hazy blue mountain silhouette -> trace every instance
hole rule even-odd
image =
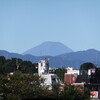
[[[63,44],[59,42],[53,42],[47,41],[49,42],[45,42],[33,48],[28,50],[23,53],[25,55],[26,54],[30,54],[36,56],[56,56],[61,54],[73,52],[74,51]]]
[[[49,59],[49,63],[50,67],[58,68],[65,67],[69,67],[67,66],[71,67],[76,68],[78,69],[80,66],[82,64],[86,62],[91,62],[95,64],[95,65],[99,65],[100,67],[100,51],[98,51],[94,49],[90,49],[88,50],[75,52],[67,53],[60,55],[52,57],[53,56],[39,56],[41,57],[34,56],[27,54],[28,55],[23,55],[15,53],[10,53],[6,51],[2,50],[0,50],[0,56],[4,56],[8,59],[15,58],[20,58],[24,60],[30,61],[34,63],[38,63],[40,60],[45,59],[45,57]]]
[[[65,65],[68,66],[69,65],[70,66],[74,66],[75,68],[79,68],[80,65],[86,62],[91,62],[95,64],[96,66],[99,65],[100,67],[100,51],[98,51],[94,49],[91,49],[87,50],[81,51],[69,53],[68,54],[64,54],[57,56],[56,57],[56,58],[60,58],[62,60],[63,64],[60,64],[65,67]]]

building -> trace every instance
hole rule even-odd
[[[44,74],[48,74],[49,72],[49,65],[48,61],[44,60],[41,60],[38,64],[38,75],[40,76]]]
[[[56,74],[50,74],[49,71],[49,65],[48,61],[44,60],[41,60],[38,64],[38,74],[40,77],[41,83],[41,87],[42,85],[45,89],[47,86],[50,91],[52,89],[52,85],[57,84],[59,84],[60,80]]]
[[[67,67],[69,68],[66,68],[67,72],[67,74],[74,74],[79,75],[79,70],[75,70],[71,67]]]
[[[64,79],[67,84],[71,84],[76,82],[77,77],[79,74],[79,70],[75,70],[71,67],[68,67],[67,69],[66,67],[67,73],[65,73],[64,77],[65,75]]]
[[[73,74],[69,74],[65,73],[64,81],[68,84],[76,83],[77,75]]]
[[[42,85],[45,89],[47,86],[50,91],[52,89],[52,85],[58,84],[60,81],[57,75],[55,74],[43,74],[45,75],[41,75],[41,87]]]
[[[89,88],[91,93],[92,93],[94,94],[89,96],[92,98],[100,98],[100,68],[96,67],[98,68],[94,68],[87,70],[81,70],[80,69],[79,74],[74,73],[74,70],[73,72],[71,68],[71,71],[68,71],[68,73],[65,73],[65,77],[64,77],[66,84],[70,84],[80,88],[81,91],[84,87],[85,87]]]

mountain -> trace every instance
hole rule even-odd
[[[30,54],[24,55],[19,54],[15,53],[11,53],[3,50],[0,50],[0,56],[4,56],[8,59],[15,58],[21,58],[19,59],[30,61],[34,63],[37,63],[41,60],[45,59],[46,58],[44,57],[49,58],[49,63],[50,67],[54,68],[69,67],[67,66],[72,67],[76,69],[79,69],[80,65],[86,62],[90,62],[96,64],[94,65],[99,65],[100,67],[100,51],[98,51],[94,49],[90,49],[88,50],[75,52],[67,53],[56,56],[52,57],[54,56],[38,56],[40,57],[29,55]]]
[[[38,57],[34,56],[29,54],[23,55],[16,53],[12,53],[4,50],[0,50],[0,56],[4,56],[6,59],[19,58],[26,61],[30,61],[34,63],[37,63],[41,60],[46,58],[44,56]],[[47,58],[53,58],[51,56],[47,56]]]
[[[90,49],[88,50],[87,50],[75,52],[70,53],[66,54],[61,54],[63,55],[56,56],[56,58],[60,58],[62,61],[61,62],[62,64],[61,65],[65,67],[68,66],[74,66],[75,68],[79,68],[80,65],[86,62],[91,62],[95,64],[95,65],[99,65],[100,67],[100,51],[98,51],[94,49]]]
[[[23,53],[25,55],[26,54],[30,54],[36,56],[56,56],[61,54],[73,52],[74,51],[63,44],[59,42],[52,42],[48,41],[50,42],[45,42],[33,48],[28,50]]]

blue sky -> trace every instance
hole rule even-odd
[[[43,42],[48,41],[57,41],[63,43],[75,51],[84,50],[92,48],[99,50],[100,50],[100,44],[99,46],[100,40],[100,0],[0,0],[0,50],[6,50],[11,52],[22,53],[27,50]]]

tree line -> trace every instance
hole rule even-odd
[[[62,92],[59,86],[59,84],[53,85],[53,86],[52,90],[49,90],[48,87],[45,87],[45,88],[42,86],[41,85],[40,79],[38,75],[28,74],[24,74],[19,71],[15,71],[13,75],[7,74],[0,74],[0,96],[1,94],[0,98],[1,98],[0,100],[31,100],[40,99],[59,100],[89,100],[89,90],[85,89],[83,91],[79,91],[76,87],[69,85],[65,85],[63,89],[63,90]]]
[[[21,71],[23,73],[37,73],[37,67],[36,69],[37,64],[36,63],[32,64],[32,62],[28,61],[24,61],[21,59],[17,58],[7,59],[3,56],[0,56],[0,73],[8,73],[13,72],[17,70]]]
[[[0,100],[29,100],[40,99],[61,100],[89,100],[90,98],[89,92],[90,93],[88,89],[83,89],[83,91],[79,91],[76,87],[70,85],[64,84],[65,85],[62,92],[58,84],[51,86],[53,87],[52,90],[49,90],[47,86],[47,88],[42,87],[41,84],[40,77],[33,73],[37,73],[37,67],[36,69],[37,64],[33,64],[29,61],[22,61],[24,60],[14,58],[10,59],[5,59],[5,57],[1,56],[0,57]],[[64,80],[64,74],[66,70],[64,68],[62,69],[60,68],[56,70],[55,71],[54,73],[58,75],[62,80],[63,82]],[[14,73],[13,75],[8,74],[11,72],[15,72]]]

